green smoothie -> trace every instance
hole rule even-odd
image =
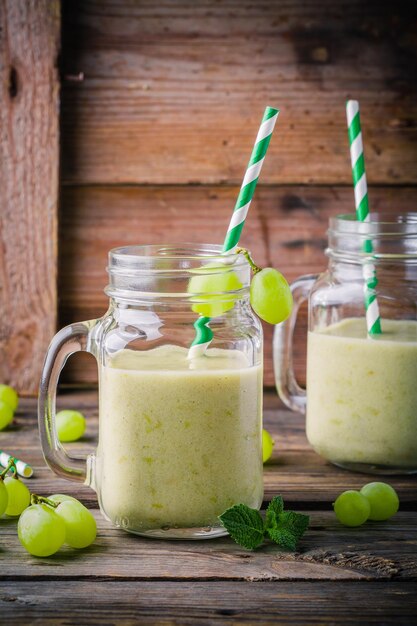
[[[365,318],[344,319],[320,331],[309,332],[307,360],[307,435],[310,443],[320,455],[333,462],[344,464],[358,463],[403,468],[417,468],[417,321],[404,321],[382,320],[383,333],[371,339],[367,338]]]
[[[153,529],[188,528],[219,526],[218,516],[231,505],[242,502],[255,509],[261,506],[263,495],[261,436],[262,366],[250,366],[243,352],[210,348],[203,357],[188,361],[186,348],[163,346],[149,351],[121,350],[100,370],[100,426],[96,465],[96,478],[102,510],[112,522],[134,532],[145,532]]]

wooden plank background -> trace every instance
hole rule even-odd
[[[97,183],[174,184],[239,184],[265,103],[279,106],[283,111],[262,175],[262,184],[303,183],[330,184],[351,182],[346,137],[344,102],[348,95],[361,100],[370,182],[382,184],[415,183],[417,179],[415,164],[415,128],[417,105],[415,97],[416,31],[408,2],[345,0],[221,0],[176,0],[160,4],[149,0],[64,0],[64,70],[72,74],[84,72],[84,82],[68,84],[63,94],[63,180],[75,184]]]
[[[120,0],[63,0],[63,84],[61,118],[62,140],[59,300],[60,324],[101,315],[105,311],[106,253],[110,247],[125,244],[189,240],[221,243],[265,104],[277,105],[282,110],[242,239],[260,263],[273,263],[292,280],[301,274],[324,270],[327,220],[331,214],[354,211],[344,105],[347,96],[360,99],[372,209],[414,210],[416,198],[417,53],[416,23],[407,4],[355,0],[274,0],[174,1],[162,4],[147,0],[136,2]],[[95,362],[76,356],[65,380],[91,382],[96,379]],[[302,381],[304,374],[304,334],[301,328],[296,341],[296,366]],[[266,384],[272,385],[271,328],[266,328]],[[83,81],[74,80],[82,72]]]
[[[57,314],[57,229],[59,140],[58,131],[58,96],[59,86],[57,63],[60,40],[60,0],[0,0],[0,264],[0,382],[13,384],[21,392],[36,393],[46,348],[56,328]]]

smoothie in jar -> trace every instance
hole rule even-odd
[[[403,468],[415,468],[417,464],[417,322],[410,320],[382,320],[382,334],[368,339],[365,318],[350,318],[308,334],[307,373],[307,436],[310,443],[319,454],[331,461],[342,465],[363,464]]]
[[[100,369],[100,413],[99,442],[96,461],[96,474],[101,508],[112,523],[135,532],[148,532],[154,529],[219,527],[218,516],[235,503],[243,503],[259,509],[263,496],[262,452],[261,447],[262,412],[261,401],[262,369],[260,365],[250,366],[244,352],[210,348],[205,355],[189,362],[187,349],[170,344],[147,351],[121,350],[108,360]]]

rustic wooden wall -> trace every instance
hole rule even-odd
[[[12,383],[20,392],[36,394],[45,351],[56,328],[57,312],[57,220],[59,139],[58,134],[58,105],[59,85],[57,62],[60,40],[60,0],[0,0],[0,383]]]
[[[150,0],[63,0],[63,82],[61,120],[62,139],[59,298],[59,324],[102,315],[107,305],[103,292],[107,249],[120,244],[189,240],[221,243],[265,104],[280,107],[281,113],[242,239],[260,263],[277,265],[291,280],[300,274],[320,271],[325,265],[324,250],[328,215],[354,211],[344,105],[347,97],[360,99],[372,209],[414,210],[417,196],[417,98],[417,29],[410,3],[351,0],[174,0],[160,4]],[[91,381],[96,378],[95,365],[78,357],[66,380]],[[271,329],[266,330],[266,384],[272,384]],[[297,344],[297,368],[303,370],[302,336]]]

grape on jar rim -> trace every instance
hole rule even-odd
[[[86,423],[84,415],[80,412],[75,410],[61,410],[56,415],[56,427],[59,440],[64,443],[74,442],[81,438],[85,431],[86,427]]]
[[[15,389],[8,385],[4,384],[0,384],[0,400],[4,402],[9,405],[14,414],[18,406],[19,398],[17,393]]]
[[[234,307],[236,296],[232,293],[242,288],[242,284],[235,272],[229,269],[223,264],[214,262],[210,263],[203,267],[193,270],[194,274],[189,281],[187,291],[194,296],[191,299],[193,311],[203,316],[212,318],[221,316]],[[229,291],[230,297],[226,295]]]
[[[262,443],[263,463],[269,460],[272,455],[273,450],[275,443],[270,433],[266,429],[262,429]]]
[[[30,505],[31,495],[29,490],[25,484],[19,479],[15,477],[8,476],[3,480],[8,493],[8,504],[4,514],[13,517],[21,515],[24,510]]]
[[[361,494],[366,497],[370,505],[370,512],[369,519],[373,521],[384,521],[396,514],[399,508],[399,499],[397,493],[391,485],[381,482],[372,482],[363,486],[361,490]]]
[[[359,526],[366,522],[370,514],[370,505],[366,497],[362,495],[359,491],[351,490],[347,490],[338,496],[333,505],[334,511],[338,520],[344,525],[354,527]]]
[[[250,287],[250,302],[253,309],[258,316],[263,320],[271,324],[277,324],[287,319],[291,312],[293,304],[293,297],[288,283],[285,278],[278,270],[269,267],[256,272],[252,279]]]
[[[43,503],[40,503],[32,505],[25,510],[19,518],[18,527],[18,536],[20,541],[23,546],[30,554],[40,557],[47,557],[57,552],[65,542],[65,535],[66,533],[64,521],[57,515],[52,507]]]

